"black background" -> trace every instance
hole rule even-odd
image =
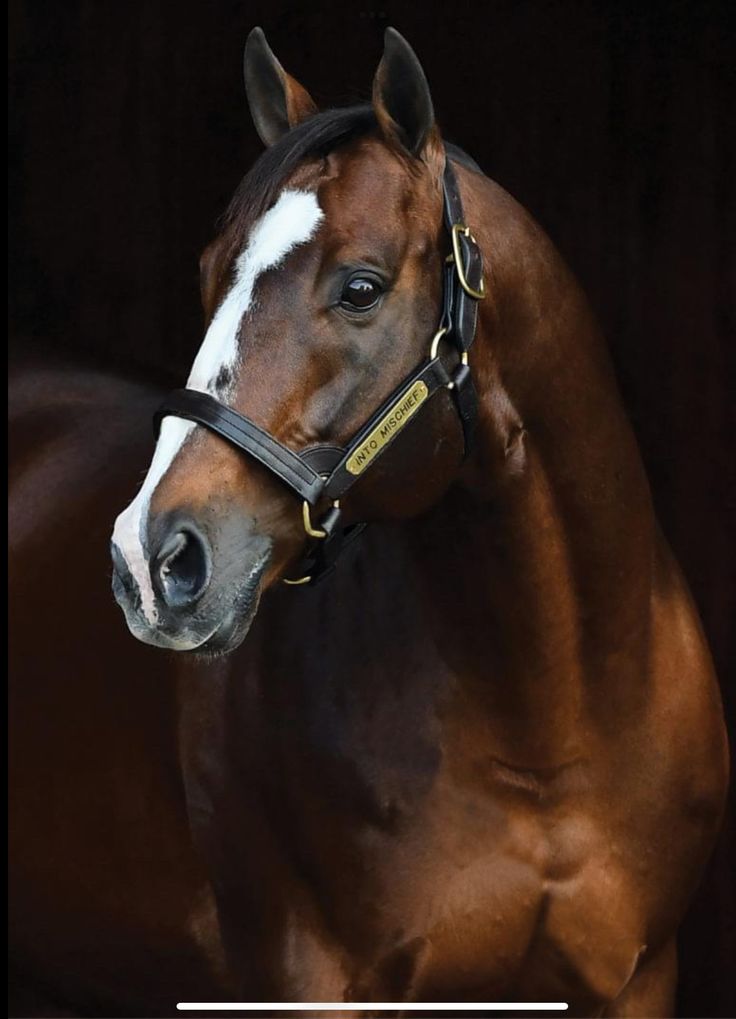
[[[728,524],[734,513],[733,441],[734,257],[734,166],[736,32],[728,4],[579,2],[409,3],[297,4],[216,0],[66,0],[62,3],[11,2],[11,349],[181,383],[201,339],[196,260],[238,180],[261,149],[247,114],[241,80],[242,43],[251,27],[261,23],[282,63],[326,106],[367,98],[387,23],[399,28],[413,44],[427,72],[441,127],[538,218],[577,272],[604,326],[653,486],[660,519],[693,588],[717,662],[730,719],[734,719],[733,644],[736,569]],[[690,1016],[736,1015],[733,836],[727,831],[681,935],[680,1012]]]

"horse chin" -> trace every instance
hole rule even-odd
[[[245,639],[256,616],[262,591],[259,581],[255,588],[239,595],[235,604],[215,630],[202,644],[189,650],[188,654],[208,659],[222,657],[236,650]]]

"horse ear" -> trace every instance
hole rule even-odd
[[[420,157],[435,126],[433,105],[425,74],[414,52],[402,35],[389,26],[385,31],[384,52],[373,81],[373,105],[381,130],[390,141],[397,142],[413,156]]]
[[[250,33],[246,42],[244,54],[244,73],[246,93],[251,113],[257,132],[266,146],[272,145],[291,128],[316,112],[317,107],[308,92],[292,77],[286,72],[271,50],[262,29],[256,26]]]

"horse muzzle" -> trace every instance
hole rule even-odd
[[[187,515],[167,513],[150,522],[139,548],[121,548],[114,539],[110,548],[113,563],[112,590],[133,635],[145,643],[168,649],[214,655],[233,650],[245,636],[257,610],[263,577],[270,560],[271,541],[241,520],[231,519],[211,520],[207,526]]]

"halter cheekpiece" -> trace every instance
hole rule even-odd
[[[386,449],[435,392],[444,388],[451,392],[463,431],[465,455],[470,451],[477,414],[477,397],[467,358],[476,332],[477,302],[484,297],[482,257],[478,246],[465,221],[456,175],[447,156],[442,186],[444,223],[452,245],[445,262],[442,313],[426,359],[398,385],[345,447],[319,444],[296,453],[245,416],[205,393],[189,389],[177,389],[168,395],[153,417],[156,435],[164,417],[174,416],[201,424],[262,464],[302,499],[304,529],[309,539],[296,579],[284,581],[294,585],[314,583],[330,574],[341,551],[367,526],[364,522],[343,526],[340,499]],[[459,357],[457,364],[449,370],[438,355],[443,342],[453,345]],[[325,498],[332,503],[317,524],[313,524],[310,510]]]

